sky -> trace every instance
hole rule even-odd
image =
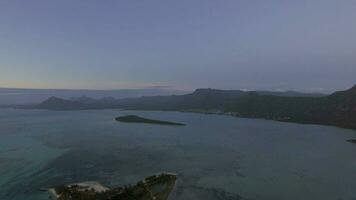
[[[40,88],[95,89],[113,89],[159,87],[187,90],[198,88],[240,89],[253,90],[293,90],[313,92],[325,92],[349,88],[356,83],[356,1],[352,0],[181,0],[58,0],[33,0],[29,1],[15,0],[0,0],[0,87]]]

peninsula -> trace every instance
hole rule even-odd
[[[167,121],[156,120],[144,118],[136,115],[125,115],[127,116],[122,116],[115,118],[116,121],[130,123],[142,123],[153,124],[166,125],[183,126],[186,124],[180,123],[179,123]]]
[[[94,182],[85,182],[66,185],[62,185],[49,189],[50,194],[51,192],[52,199],[59,200],[167,200],[170,194],[174,187],[176,180],[176,175],[169,173],[162,173],[162,174],[150,176],[139,182],[134,185],[132,185],[110,189],[101,185],[100,183]]]
[[[347,140],[347,142],[353,143],[356,144],[356,139],[351,139]]]

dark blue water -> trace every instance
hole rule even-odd
[[[109,110],[87,111],[49,111],[0,109],[0,200],[48,200],[48,194],[38,191],[42,187],[48,187],[59,184],[93,180],[112,187],[135,182],[149,175],[163,171],[178,173],[178,182],[172,198],[179,200],[209,199],[253,199],[274,200],[278,199],[299,200],[356,200],[356,145],[346,142],[347,139],[356,138],[355,131],[326,126],[306,125],[251,119],[245,119],[223,116],[170,112],[148,112]],[[114,121],[114,117],[128,114],[135,114],[145,117],[187,123],[186,127],[137,124],[127,124]]]

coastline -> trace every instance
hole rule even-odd
[[[72,183],[74,184],[63,185],[66,187],[78,187],[80,188],[79,191],[92,190],[95,192],[99,193],[104,192],[110,190],[110,189],[104,186],[98,182],[94,181],[84,181],[86,182]],[[60,194],[57,193],[56,188],[50,188],[47,190],[50,195],[51,199],[58,200],[56,199],[60,198]]]
[[[188,113],[192,113],[208,115],[216,115],[229,116],[238,118],[253,119],[259,119],[275,121],[280,122],[293,123],[298,124],[315,125],[330,126],[345,129],[356,131],[356,125],[346,125],[331,123],[314,122],[310,121],[303,121],[293,120],[289,117],[272,118],[268,118],[249,116],[243,116],[241,115],[237,112],[232,112],[214,111],[194,110],[182,110],[177,112]]]
[[[136,197],[133,199],[147,199],[147,197],[151,197],[148,199],[166,200],[169,198],[172,191],[175,187],[175,183],[177,179],[177,175],[172,173],[161,173],[159,174],[151,175],[133,185],[129,185],[113,188],[108,188],[95,181],[89,181],[70,184],[61,185],[52,187],[47,190],[50,195],[50,199],[54,200],[63,199],[84,199],[120,199],[124,200],[129,198]]]

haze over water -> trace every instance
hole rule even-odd
[[[98,181],[108,186],[119,186],[132,183],[152,174],[163,171],[178,173],[178,182],[172,197],[177,200],[185,200],[204,199],[208,200],[255,199],[271,200],[280,199],[296,200],[335,199],[352,200],[356,198],[356,160],[355,156],[356,146],[345,141],[355,136],[355,131],[328,126],[304,125],[254,119],[246,119],[224,116],[171,112],[154,112],[107,110],[75,111],[56,111],[0,109],[0,200],[44,200],[48,198],[48,194],[38,191],[39,188],[60,184],[91,180]],[[134,114],[145,117],[187,123],[184,127],[120,123],[113,120],[116,116]]]

